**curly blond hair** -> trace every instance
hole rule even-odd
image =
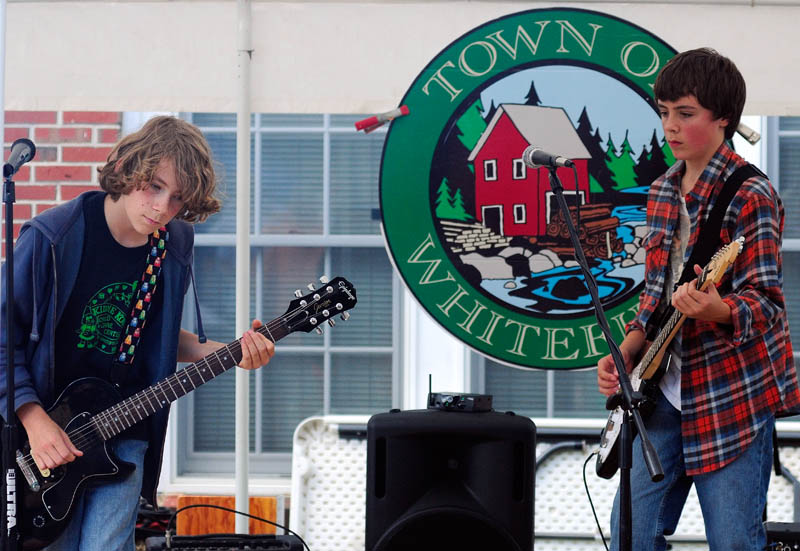
[[[125,137],[112,149],[105,165],[98,169],[101,188],[110,194],[114,201],[136,189],[141,189],[151,181],[162,159],[170,159],[175,167],[177,181],[184,207],[175,218],[191,222],[201,222],[221,208],[221,201],[215,196],[218,182],[209,145],[203,135],[197,127],[183,120],[170,116],[157,116],[147,121],[140,130]]]

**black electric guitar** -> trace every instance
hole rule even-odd
[[[26,484],[18,484],[20,512],[17,518],[22,547],[25,551],[40,549],[51,543],[62,533],[70,519],[73,505],[87,484],[110,482],[128,475],[135,466],[118,459],[105,443],[116,435],[238,364],[242,357],[241,346],[237,340],[121,402],[114,386],[100,379],[83,378],[71,383],[48,411],[49,415],[67,434],[84,455],[69,463],[51,470],[40,470],[34,463],[27,442],[17,453],[17,464]],[[356,291],[348,280],[338,277],[329,282],[323,278],[323,286],[303,297],[299,291],[284,314],[257,330],[274,342],[296,331],[308,332],[316,328],[319,333],[324,322],[334,325],[333,317],[339,313],[345,321],[356,302]]]
[[[630,374],[630,379],[633,390],[641,392],[646,398],[652,398],[660,380],[669,368],[671,357],[667,349],[688,316],[674,310],[640,361]],[[616,407],[611,413],[601,434],[601,440],[596,463],[596,473],[603,478],[612,478],[618,469],[619,463],[618,440],[624,413],[622,407]],[[717,251],[697,279],[697,289],[704,290],[710,285],[718,283],[728,268],[734,261],[743,247],[745,238],[741,237]],[[642,413],[647,414],[646,408]]]

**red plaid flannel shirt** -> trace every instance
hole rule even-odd
[[[781,244],[784,221],[783,204],[769,181],[761,177],[753,177],[743,183],[728,207],[721,230],[721,247],[744,235],[744,248],[718,285],[719,293],[731,309],[732,326],[688,318],[682,329],[681,423],[686,470],[689,475],[711,472],[728,464],[744,451],[764,423],[776,413],[800,409],[800,393],[789,334],[783,291]],[[645,330],[662,297],[671,243],[678,219],[680,185],[685,163],[679,161],[650,186],[647,217],[645,288],[640,298],[640,310],[626,330]],[[727,177],[746,162],[723,143],[712,158],[693,190],[685,197],[691,222],[691,233],[684,261],[688,259],[699,232],[698,220],[706,220]]]

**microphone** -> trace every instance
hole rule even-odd
[[[536,146],[531,145],[526,148],[522,154],[522,159],[525,164],[532,168],[538,168],[543,166],[548,167],[574,167],[574,163],[570,159],[563,157],[554,155],[547,152]]]
[[[24,164],[34,158],[36,149],[34,143],[30,140],[26,138],[19,138],[12,145],[8,161],[3,166],[3,177],[6,178],[14,175],[20,168]]]

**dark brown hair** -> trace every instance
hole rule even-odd
[[[128,194],[135,189],[141,189],[150,182],[161,161],[166,158],[172,160],[175,167],[177,181],[184,207],[175,218],[191,222],[202,222],[210,215],[220,210],[221,202],[216,198],[217,180],[209,145],[199,129],[186,121],[170,116],[157,116],[147,121],[140,130],[125,137],[113,148],[104,166],[98,169],[100,186],[116,201],[122,195]]]
[[[654,93],[657,100],[675,101],[685,96],[694,95],[701,106],[711,111],[715,119],[725,119],[729,122],[725,130],[725,139],[731,139],[739,124],[746,97],[746,87],[744,79],[734,63],[711,48],[701,48],[680,53],[671,59],[661,70],[655,82]]]

